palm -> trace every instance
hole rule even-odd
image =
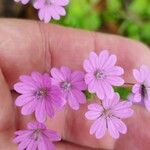
[[[124,77],[126,82],[134,82],[132,75],[132,69],[144,63],[145,64],[150,65],[149,59],[150,55],[149,49],[143,45],[117,36],[86,32],[77,30],[63,28],[58,26],[46,25],[36,22],[12,20],[6,20],[0,19],[0,63],[1,67],[0,78],[0,149],[10,150],[17,149],[15,145],[11,143],[14,131],[19,129],[25,128],[27,122],[34,119],[33,116],[26,117],[20,115],[20,111],[14,106],[13,102],[17,95],[13,90],[13,85],[18,79],[19,75],[24,74],[29,74],[33,71],[38,71],[43,72],[48,71],[53,66],[57,66],[66,65],[74,69],[82,69],[82,62],[88,55],[90,51],[95,50],[98,52],[102,49],[108,49],[118,55],[118,64],[125,68],[125,75]],[[91,147],[88,149],[96,148],[122,149],[144,149],[143,146],[148,147],[150,138],[149,128],[150,124],[150,116],[148,112],[141,107],[135,106],[136,111],[133,117],[126,121],[129,127],[128,134],[122,136],[119,140],[115,141],[107,134],[102,140],[97,140],[92,136],[89,135],[90,122],[87,122],[84,117],[84,113],[87,107],[84,104],[79,111],[73,111],[69,108],[58,114],[54,120],[48,120],[47,123],[50,128],[58,131],[62,136],[63,141],[57,145],[58,150],[81,150],[87,149],[86,147]]]

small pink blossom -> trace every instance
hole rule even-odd
[[[95,134],[96,138],[99,139],[103,137],[104,136],[107,129],[112,137],[116,139],[119,138],[119,133],[125,134],[127,132],[127,128],[125,124],[121,121],[121,119],[130,117],[133,113],[133,110],[130,108],[132,104],[131,102],[125,101],[119,102],[120,98],[118,94],[115,93],[113,98],[111,99],[107,99],[103,100],[101,105],[97,104],[98,103],[90,104],[88,107],[89,111],[87,113],[86,111],[85,117],[90,120],[95,120],[90,129],[90,134]]]
[[[94,93],[96,93],[99,98],[101,99],[105,99],[105,97],[112,98],[114,93],[113,87],[111,86],[120,86],[124,84],[124,80],[120,77],[124,72],[124,71],[121,67],[117,66],[115,66],[117,59],[115,55],[109,55],[108,51],[107,50],[103,50],[98,56],[95,52],[91,52],[89,58],[90,59],[85,60],[83,66],[86,72],[87,72],[85,76],[85,81],[88,86],[88,88],[89,92]]]
[[[71,108],[76,110],[79,109],[79,104],[84,104],[86,102],[86,98],[82,91],[86,89],[87,86],[86,85],[84,81],[84,73],[80,71],[72,71],[70,68],[66,67],[61,67],[60,69],[54,68],[51,69],[52,81],[53,84],[59,86],[61,89],[63,97],[64,100],[68,101],[69,104]]]
[[[13,142],[17,144],[19,144],[18,149],[21,150],[52,150],[56,150],[54,145],[53,142],[60,141],[61,139],[59,135],[54,131],[47,129],[45,125],[41,123],[36,122],[34,123],[28,123],[27,128],[26,130],[20,130],[15,132],[16,137],[14,138]]]
[[[26,4],[31,0],[13,0],[16,2],[20,2],[25,5]]]
[[[51,85],[51,80],[49,74],[45,73],[46,74],[41,74],[37,72],[33,72],[30,77],[26,75],[20,76],[20,81],[22,82],[19,82],[14,85],[14,88],[18,93],[23,94],[16,98],[15,104],[18,106],[22,106],[22,110],[21,111],[23,115],[27,115],[32,114],[35,110],[35,115],[36,119],[40,122],[44,122],[46,120],[46,116],[53,117],[55,109],[60,108],[62,107],[64,103],[62,99],[61,98],[61,92],[59,88],[57,86]]]
[[[68,5],[69,1],[70,0],[36,0],[34,3],[34,7],[37,9],[39,9],[39,16],[40,20],[42,20],[46,23],[48,23],[52,18],[56,20],[59,20],[60,18],[60,16],[65,16],[66,14],[66,10],[65,12],[64,6]]]
[[[142,65],[139,70],[135,69],[133,70],[133,74],[137,82],[134,86],[133,85],[132,91],[134,95],[133,98],[133,102],[144,102],[147,109],[148,110],[150,111],[150,69],[146,66]]]

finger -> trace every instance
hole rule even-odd
[[[118,58],[118,63],[127,70],[128,70],[125,76],[126,81],[134,81],[130,74],[133,68],[138,66],[144,63],[150,65],[149,58],[149,49],[144,45],[140,43],[117,36],[104,34],[99,33],[87,32],[80,30],[65,28],[59,26],[47,25],[38,22],[26,21],[15,20],[11,20],[0,19],[0,30],[1,34],[0,39],[1,43],[0,44],[0,63],[9,85],[13,85],[17,80],[19,75],[24,74],[30,73],[34,70],[41,71],[47,71],[51,66],[57,66],[66,65],[70,66],[75,69],[82,68],[82,64],[84,59],[88,56],[89,52],[94,50],[98,52],[103,49],[108,49],[113,53],[117,54]]]
[[[60,142],[56,145],[57,149],[58,150],[103,150],[101,149],[95,149],[86,147],[82,147],[71,143],[65,142]]]
[[[134,108],[135,112],[132,118],[128,119],[127,120],[126,122],[128,126],[128,133],[120,138],[116,143],[115,145],[115,149],[118,150],[131,150],[129,149],[136,150],[146,150],[149,146],[150,148],[150,142],[149,144],[150,138],[150,133],[149,129],[150,125],[150,116],[149,111],[147,111],[144,107],[136,105]]]
[[[8,84],[6,83],[5,79],[1,70],[0,71],[0,149],[4,149],[4,145],[6,146],[7,144],[11,142],[13,134],[13,133],[15,130],[15,113],[14,109],[15,109],[13,102],[11,98],[11,95]],[[7,147],[6,148],[7,150]]]

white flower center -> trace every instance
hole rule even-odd
[[[104,75],[103,71],[101,71],[97,70],[94,74],[97,80],[98,79],[104,79],[105,77],[105,73]]]
[[[63,81],[65,82],[62,82],[60,86],[63,90],[67,91],[71,89],[71,83],[67,81]]]
[[[39,89],[39,90],[35,92],[35,97],[36,95],[37,99],[40,99],[47,96],[48,95],[48,91],[47,88],[43,88]]]

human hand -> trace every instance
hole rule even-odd
[[[126,82],[134,83],[135,82],[132,75],[132,69],[138,67],[142,64],[150,65],[150,51],[146,46],[140,43],[117,36],[83,31],[51,25],[38,22],[18,20],[2,19],[0,21],[0,89],[0,150],[16,150],[17,146],[12,143],[12,139],[14,131],[25,128],[27,123],[32,120],[34,120],[34,116],[20,116],[20,109],[15,107],[14,102],[17,95],[13,90],[13,84],[17,82],[20,75],[29,74],[33,71],[37,71],[42,72],[49,71],[50,68],[54,66],[58,67],[64,65],[71,67],[73,69],[82,69],[83,60],[88,57],[89,52],[94,50],[98,53],[103,49],[107,49],[118,56],[118,64],[125,69],[125,73],[124,78]],[[68,108],[62,112],[58,113],[55,119],[48,119],[47,122],[48,127],[57,131],[61,134],[63,140],[59,143],[56,146],[58,150],[88,150],[96,149],[135,150],[146,150],[150,145],[149,140],[150,142],[150,112],[140,106],[134,106],[135,112],[132,118],[126,120],[128,128],[128,133],[125,135],[121,135],[120,139],[116,140],[112,139],[107,133],[102,139],[98,140],[89,134],[90,122],[83,116],[87,108],[87,104],[80,106],[80,110],[74,111]]]

